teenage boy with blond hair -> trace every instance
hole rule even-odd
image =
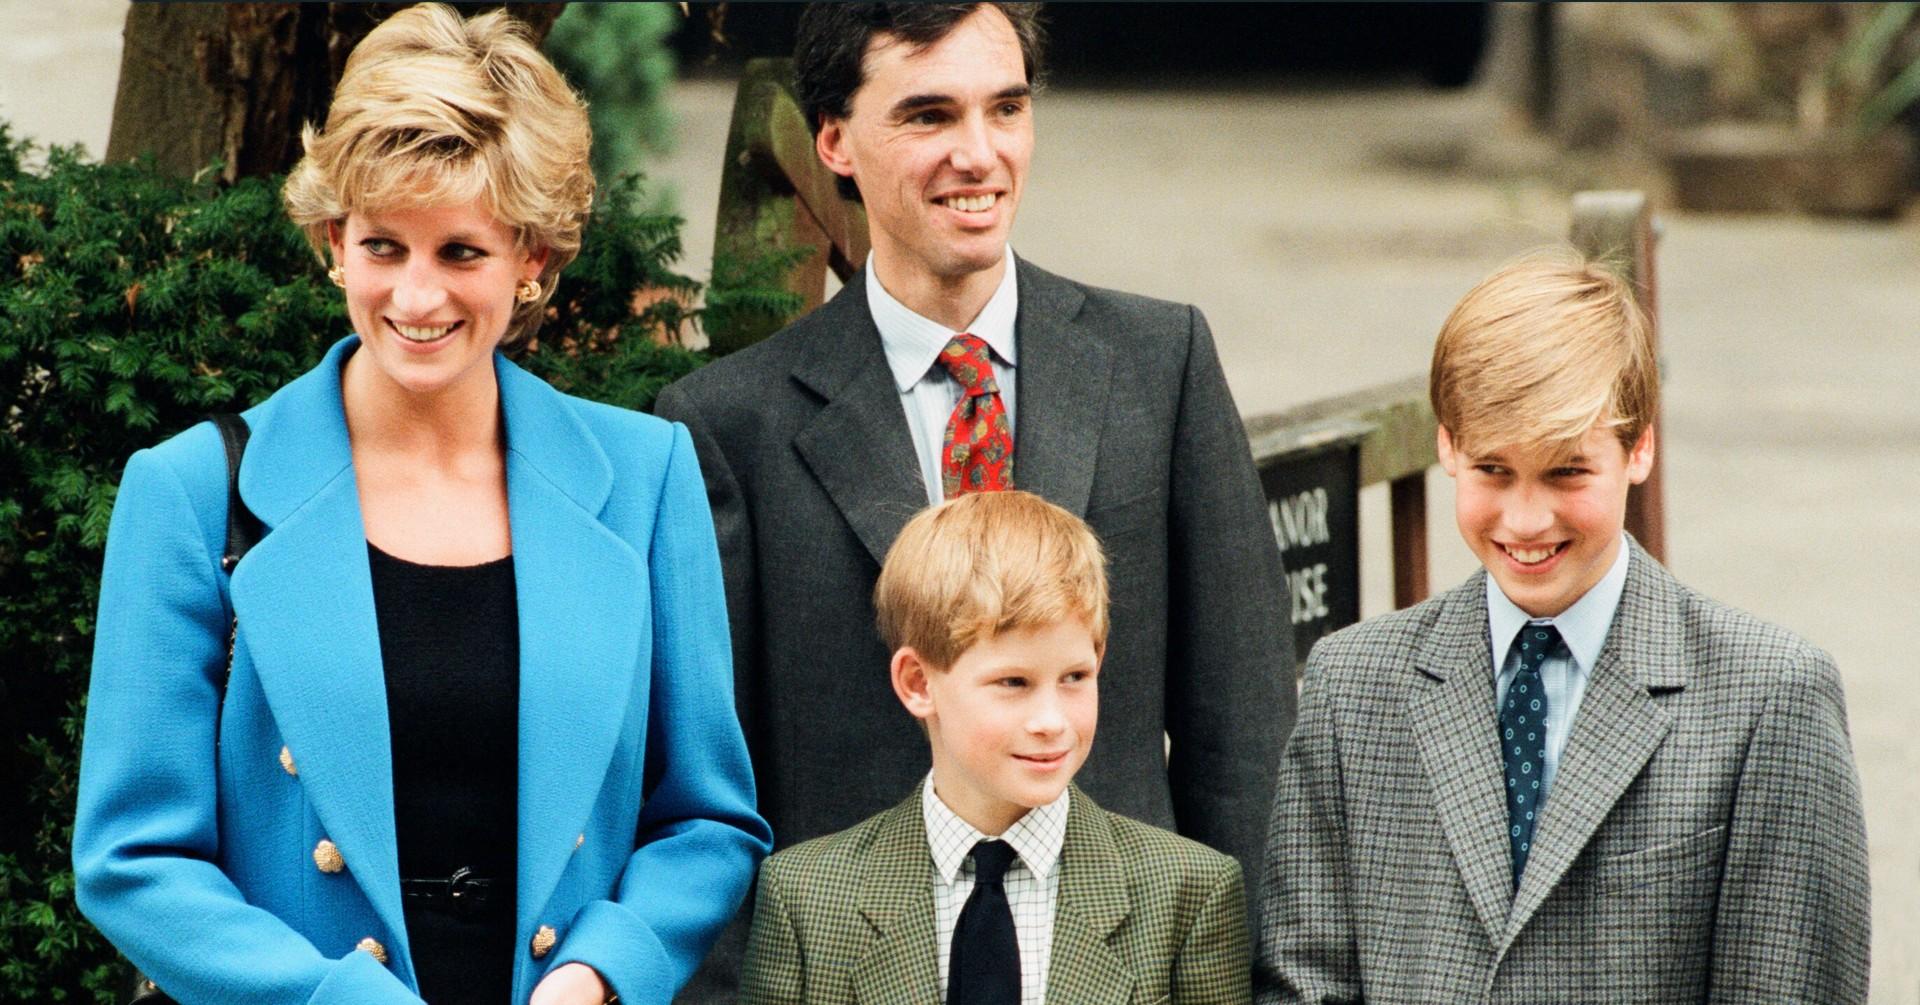
[[[1629,489],[1651,471],[1659,380],[1647,322],[1622,279],[1582,261],[1533,259],[1500,270],[1469,293],[1441,328],[1430,379],[1441,463],[1456,482],[1458,528],[1486,569],[1453,591],[1322,639],[1309,657],[1299,725],[1285,753],[1266,856],[1256,983],[1260,1002],[1865,1002],[1870,918],[1864,832],[1839,675],[1827,654],[1787,631],[1705,598],[1679,583],[1622,531]]]
[[[887,554],[873,594],[879,629],[891,650],[893,692],[921,726],[931,749],[932,771],[904,802],[846,830],[797,845],[768,859],[761,874],[742,982],[743,1003],[955,1005],[1122,1002],[1243,1003],[1251,999],[1244,891],[1238,862],[1198,843],[1103,810],[1070,783],[1092,745],[1097,718],[1098,680],[1108,630],[1107,583],[1099,542],[1084,522],[1034,494],[1012,491],[964,495],[924,511],[905,526]]]

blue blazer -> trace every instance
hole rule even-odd
[[[318,366],[245,415],[252,432],[238,488],[268,533],[228,577],[219,566],[225,531],[226,465],[218,432],[206,422],[130,459],[119,490],[106,551],[74,837],[78,905],[118,948],[182,1003],[387,1003],[420,1001],[401,908],[384,679],[363,529],[341,396],[340,367],[359,342],[346,338]],[[546,971],[574,960],[594,966],[625,1003],[668,1003],[740,903],[769,844],[734,708],[725,600],[707,499],[687,430],[649,416],[569,397],[497,356],[520,637],[518,853],[514,1001],[523,1003]],[[346,866],[322,872],[321,840],[333,842]],[[222,712],[218,695],[231,644],[232,669]]]

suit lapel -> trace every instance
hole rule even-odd
[[[1086,514],[1109,397],[1113,352],[1105,341],[1076,324],[1085,297],[1075,286],[1022,260],[1016,266],[1019,300],[1016,334],[1018,355],[1016,412],[1015,487],[1036,493],[1082,517]]]
[[[1627,586],[1577,712],[1514,903],[1507,929],[1508,940],[1515,938],[1582,851],[1623,792],[1644,767],[1671,728],[1671,717],[1650,697],[1650,690],[1670,690],[1685,687],[1684,635],[1677,588],[1671,578],[1636,544],[1632,544]]]
[[[796,365],[792,375],[824,399],[822,410],[794,437],[795,448],[877,564],[909,518],[927,505],[927,494],[905,416],[877,328],[866,305],[864,269],[831,300],[803,322],[813,329],[807,352]]]
[[[1117,1003],[1129,1001],[1134,981],[1132,972],[1109,944],[1109,939],[1129,915],[1131,904],[1110,823],[1104,811],[1075,787],[1070,798],[1066,835],[1058,868],[1060,872],[1046,1000],[1063,1003]]]
[[[1422,768],[1430,781],[1440,822],[1470,898],[1491,939],[1497,945],[1506,929],[1512,892],[1511,861],[1506,836],[1507,821],[1500,753],[1496,740],[1493,671],[1488,643],[1484,572],[1444,596],[1442,609],[1416,658],[1416,667],[1432,680],[1409,698],[1409,715]]]
[[[340,392],[340,366],[354,339],[338,343],[319,365],[247,415],[252,436],[240,472],[240,495],[269,531],[234,570],[231,591],[241,639],[283,738],[299,763],[301,781],[327,837],[338,846],[353,877],[398,945],[398,960],[409,960],[400,896],[392,796],[391,752],[384,677],[365,540]]]
[[[392,791],[391,742],[377,620],[339,382],[341,362],[358,340],[337,344],[320,366],[247,415],[252,435],[241,471],[241,495],[269,531],[234,571],[232,595],[246,648],[321,824],[397,945],[397,961],[410,961],[400,895]],[[555,887],[595,800],[625,717],[644,642],[637,610],[649,597],[643,559],[597,520],[612,485],[612,467],[595,438],[548,385],[496,356],[508,441],[507,474],[520,638],[518,911],[523,936]]]
[[[601,790],[604,776],[626,721],[635,677],[648,671],[643,652],[649,588],[643,557],[598,520],[612,486],[612,466],[594,436],[552,388],[502,358],[496,360],[508,444],[507,476],[520,646],[517,915],[522,936],[531,932],[556,887]]]
[[[931,878],[932,867],[920,804],[920,791],[887,813],[866,856],[867,869],[856,895],[857,909],[875,937],[853,968],[852,985],[856,1001],[868,1005],[918,1003],[933,1000],[938,981]],[[1066,837],[1062,852],[1047,997],[1049,1001],[1080,1003],[1126,1002],[1131,994],[1134,975],[1108,942],[1129,915],[1130,901],[1110,825],[1103,810],[1076,788],[1070,800]]]
[[[932,860],[920,807],[919,789],[910,798],[893,808],[880,824],[866,859],[866,870],[856,895],[858,913],[874,935],[865,952],[854,964],[851,983],[855,1000],[866,1005],[912,1005],[937,1000],[938,980],[932,886]]]

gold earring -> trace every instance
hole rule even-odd
[[[346,286],[343,266],[335,263],[327,272],[328,279],[335,285],[342,288]]]
[[[537,280],[527,279],[519,282],[515,289],[515,300],[521,304],[529,304],[540,298],[544,288]]]

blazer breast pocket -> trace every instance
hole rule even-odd
[[[1106,545],[1142,531],[1165,526],[1165,497],[1156,489],[1150,489],[1123,500],[1088,509],[1086,521]]]
[[[1692,879],[1716,880],[1723,857],[1726,839],[1726,825],[1718,825],[1690,836],[1641,850],[1605,858],[1596,865],[1594,875],[1597,890],[1602,894],[1623,893],[1654,886]]]

